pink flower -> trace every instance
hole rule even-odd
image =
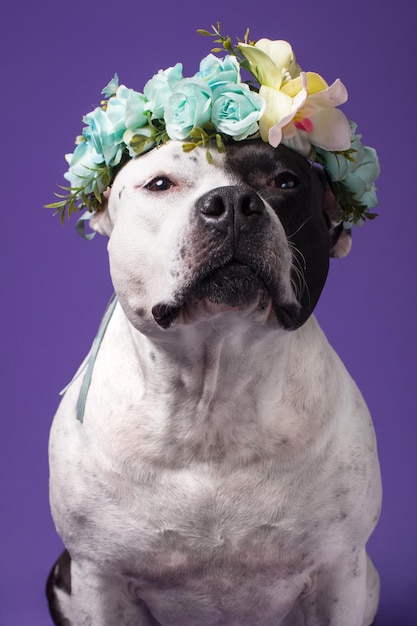
[[[351,128],[345,115],[339,110],[335,108],[347,101],[347,90],[338,78],[330,87],[319,74],[301,72],[300,76],[289,81],[281,86],[280,93],[287,97],[286,103],[287,109],[268,130],[268,142],[275,147],[281,142],[307,156],[311,153],[311,144],[327,151],[344,151],[350,147],[351,139]]]

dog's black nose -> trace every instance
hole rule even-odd
[[[257,193],[253,191],[250,187],[242,186],[225,186],[213,189],[201,197],[197,202],[196,207],[199,214],[203,221],[219,230],[226,230],[231,225],[241,230],[252,225],[254,221],[265,215],[265,208],[262,200]]]

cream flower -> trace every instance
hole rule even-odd
[[[289,81],[281,87],[281,92],[289,98],[287,113],[269,127],[268,140],[271,145],[276,146],[282,141],[286,146],[295,148],[307,157],[311,151],[311,145],[330,151],[343,151],[349,149],[351,141],[351,130],[349,122],[345,115],[339,110],[335,108],[347,101],[347,90],[338,78],[330,87],[319,74],[308,72],[302,72],[300,76]]]
[[[266,105],[265,111],[259,123],[261,138],[275,147],[282,142],[306,156],[310,154],[312,144],[326,150],[345,150],[349,148],[351,133],[349,123],[344,114],[334,108],[347,101],[347,92],[341,81],[337,79],[330,87],[319,74],[311,72],[301,72],[290,45],[284,41],[271,41],[267,39],[262,39],[254,45],[241,44],[238,49],[247,58],[252,72],[258,78],[260,85],[259,94],[265,99]]]
[[[254,45],[244,44],[239,44],[238,49],[246,58],[249,62],[251,71],[257,78],[261,85],[268,86],[276,89],[280,89],[282,83],[289,79],[299,75],[301,69],[296,62],[294,54],[290,44],[283,40],[278,40],[274,41],[264,38],[257,41]]]
[[[273,41],[263,38],[253,45],[243,44],[238,45],[240,53],[244,55],[249,62],[250,70],[258,80],[260,85],[259,94],[264,98],[266,105],[264,113],[259,123],[261,137],[265,141],[269,141],[269,130],[284,119],[290,121],[297,110],[304,102],[307,93],[301,92],[295,100],[281,90],[286,81],[299,74],[300,68],[296,63],[293,51],[289,43],[282,40]]]

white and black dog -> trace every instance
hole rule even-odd
[[[311,314],[326,280],[330,256],[341,256],[349,250],[348,231],[334,225],[339,210],[324,175],[304,158],[282,145],[275,149],[260,141],[231,142],[223,154],[213,150],[213,163],[208,162],[203,147],[186,154],[180,142],[171,142],[127,163],[117,175],[103,210],[92,218],[92,227],[109,238],[110,269],[118,302],[108,324],[94,364],[82,422],[76,419],[76,408],[83,381],[81,374],[67,390],[53,423],[50,442],[51,504],[56,527],[67,549],[52,570],[48,583],[49,602],[55,625],[82,626],[371,626],[377,611],[380,581],[364,547],[379,517],[381,495],[380,476],[372,421],[360,393]]]

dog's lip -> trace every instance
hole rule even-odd
[[[271,280],[265,280],[260,273],[255,271],[249,266],[233,259],[217,267],[210,267],[199,275],[188,289],[172,303],[164,302],[156,304],[152,308],[152,314],[156,323],[163,329],[169,328],[192,299],[193,295],[196,291],[199,284],[205,280],[209,280],[211,276],[223,269],[227,269],[232,268],[238,271],[242,269],[251,272],[259,281],[259,288],[264,290],[270,297],[272,308],[277,318],[284,328],[290,329],[296,327],[296,322],[299,312],[299,307],[298,303],[286,303],[278,301],[274,296],[275,290],[275,286]],[[226,305],[219,305],[219,309],[228,310],[239,310],[240,306],[234,307],[235,306],[224,304]]]
[[[178,316],[182,308],[182,305],[180,306],[171,305],[167,303],[160,303],[153,306],[152,309],[152,314],[156,323],[162,328],[165,329],[169,328]]]
[[[168,329],[179,316],[184,309],[184,305],[179,306],[175,306],[164,303],[156,304],[152,309],[152,313],[155,321],[162,329]],[[273,304],[273,309],[277,318],[285,329],[291,329],[295,328],[299,310],[296,306],[291,304],[285,305],[281,305]],[[230,311],[234,307],[228,307]]]

